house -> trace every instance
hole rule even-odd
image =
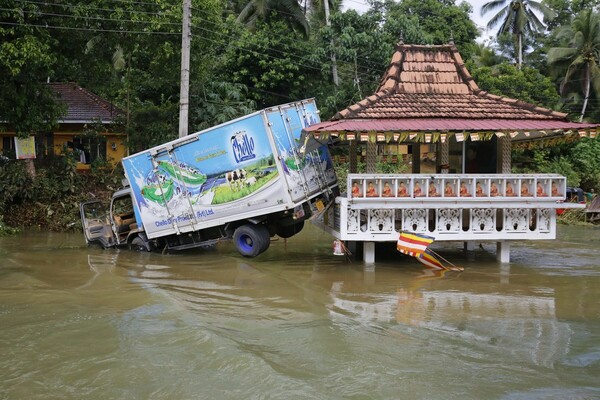
[[[61,155],[68,151],[75,151],[79,154],[78,170],[85,170],[90,168],[91,163],[97,160],[105,160],[113,166],[119,163],[123,157],[127,155],[126,137],[124,133],[113,132],[112,128],[123,112],[108,101],[74,83],[47,83],[56,96],[57,100],[66,106],[66,112],[58,121],[58,126],[50,132],[40,132],[35,136],[36,154],[38,159],[49,159],[57,155]],[[15,147],[15,131],[11,132],[10,129],[0,133],[1,142],[0,152],[14,157]]]

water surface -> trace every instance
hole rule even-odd
[[[331,254],[331,237],[308,225],[302,233],[286,241],[273,241],[269,250],[254,260],[239,257],[230,243],[222,243],[214,250],[164,254],[141,254],[129,251],[87,248],[80,234],[30,233],[0,239],[0,399],[394,399],[600,399],[600,229],[559,226],[559,240],[513,244],[511,264],[496,264],[493,244],[484,244],[465,256],[460,245],[436,247],[447,259],[465,267],[465,272],[435,275],[399,252],[379,257],[373,269]]]

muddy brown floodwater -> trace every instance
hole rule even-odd
[[[528,399],[600,399],[600,228],[558,226],[558,240],[513,244],[511,264],[496,264],[493,244],[484,244],[465,256],[458,244],[433,247],[447,258],[465,267],[465,273],[432,274],[412,259],[397,253],[379,257],[373,269],[331,254],[332,237],[308,225],[303,232],[287,241],[274,241],[267,252],[255,259],[242,259],[228,242],[213,250],[166,254],[142,254],[124,250],[87,249],[80,234],[28,233],[0,239],[0,399]]]

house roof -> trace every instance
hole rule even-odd
[[[365,133],[395,133],[410,132],[421,133],[429,131],[453,133],[458,132],[466,133],[486,131],[508,133],[535,130],[540,135],[523,135],[511,134],[512,140],[527,139],[534,137],[586,131],[595,133],[596,124],[581,124],[567,121],[568,115],[521,101],[487,93],[479,88],[465,66],[454,44],[431,46],[399,44],[375,94],[337,113],[331,120],[310,127],[305,130],[316,134]]]
[[[116,117],[124,112],[108,101],[85,89],[74,83],[48,83],[48,85],[56,94],[58,101],[63,102],[67,107],[67,113],[58,121],[61,123],[91,123],[99,120],[105,124],[113,122]]]

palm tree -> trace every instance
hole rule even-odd
[[[523,35],[528,34],[532,34],[543,31],[545,27],[544,23],[537,16],[534,11],[540,12],[544,19],[552,19],[555,13],[545,5],[539,2],[531,0],[493,0],[484,4],[481,9],[481,15],[500,8],[500,11],[494,15],[487,25],[487,29],[492,29],[496,26],[501,23],[498,35],[505,33],[510,33],[515,36],[517,40],[518,58],[518,67],[521,68],[522,60]]]
[[[278,12],[283,19],[287,20],[290,25],[294,27],[300,27],[306,37],[308,36],[309,28],[308,21],[304,12],[297,0],[250,0],[244,7],[238,16],[236,21],[245,23],[247,26],[252,27],[255,25],[257,20],[265,20],[269,18],[269,14],[273,11]]]
[[[548,53],[548,63],[557,70],[566,72],[561,84],[561,94],[565,93],[567,87],[574,81],[581,81],[584,97],[580,119],[581,123],[584,117],[592,85],[595,90],[596,94],[600,94],[600,15],[589,9],[581,12],[573,21],[571,26],[563,28],[557,37],[568,40],[568,47],[559,47],[551,48]]]

